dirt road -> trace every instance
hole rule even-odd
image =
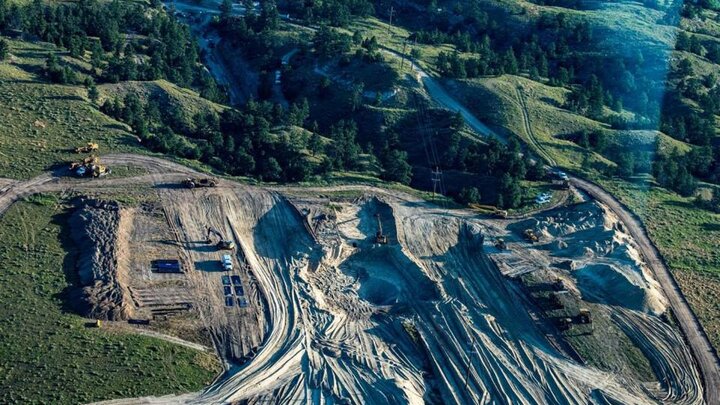
[[[556,161],[552,158],[551,154],[547,152],[543,145],[538,141],[533,128],[531,124],[529,112],[524,91],[521,87],[517,87],[516,92],[517,98],[522,112],[524,128],[528,137],[528,141],[535,147],[535,151],[542,156],[545,161],[552,166],[556,166],[557,165]]]
[[[685,367],[686,349],[679,334],[671,328],[660,329],[659,318],[628,320],[631,329],[640,322],[649,322],[637,338],[662,344],[655,354],[662,390],[648,393],[639,382],[578,364],[553,348],[515,296],[512,285],[485,256],[483,242],[484,224],[469,212],[441,210],[408,196],[395,198],[393,193],[384,194],[383,202],[368,197],[333,208],[325,199],[309,199],[302,210],[278,192],[222,181],[218,188],[192,191],[160,187],[163,202],[191,256],[205,257],[192,242],[200,239],[207,223],[230,230],[252,271],[252,277],[264,299],[267,329],[253,357],[241,366],[234,367],[204,392],[186,396],[119,400],[111,403],[224,403],[247,400],[278,402],[334,402],[344,398],[354,403],[421,403],[441,398],[460,403],[488,403],[501,398],[513,403],[586,403],[598,395],[622,403],[651,403],[663,397],[679,403],[698,404],[702,389],[693,367]],[[158,158],[129,155],[110,155],[102,158],[108,163],[143,166],[150,174],[129,178],[82,180],[44,176],[18,184],[0,196],[0,209],[28,193],[146,183],[162,186],[193,171]],[[391,241],[386,247],[374,244],[377,212]],[[221,292],[217,274],[208,273],[208,296]],[[323,225],[310,233],[305,222],[314,217]],[[228,310],[216,315],[230,322],[241,319]],[[417,330],[417,342],[412,342],[408,328]],[[231,344],[244,344],[231,336],[227,336]],[[338,215],[337,220],[328,220],[330,214]],[[317,212],[304,218],[302,212]]]
[[[571,177],[571,183],[577,188],[587,193],[599,201],[607,205],[629,228],[633,237],[637,240],[642,253],[667,295],[673,312],[678,320],[679,325],[691,348],[694,357],[698,363],[705,386],[705,399],[708,404],[720,404],[720,368],[717,355],[698,320],[692,311],[675,280],[662,260],[660,254],[647,235],[640,220],[610,194],[598,186],[589,182],[576,177]],[[497,135],[491,131],[473,115],[459,102],[451,97],[430,77],[416,64],[412,63],[413,70],[417,71],[417,77],[425,86],[431,97],[441,105],[455,111],[460,111],[469,126],[481,134]],[[530,122],[524,95],[517,88],[517,94],[523,113],[523,120],[530,139],[537,145]],[[538,143],[538,152],[546,155]],[[553,164],[554,160],[547,155],[548,163]]]
[[[423,85],[432,99],[441,106],[449,110],[460,113],[468,125],[481,136],[489,136],[494,137],[502,142],[507,142],[505,138],[492,130],[478,119],[461,103],[448,94],[439,82],[421,68],[418,64],[411,60],[409,60],[411,68],[417,81]],[[399,58],[405,57],[393,49],[384,47],[383,50]]]
[[[661,285],[670,303],[673,312],[680,328],[688,342],[692,353],[700,369],[705,388],[705,400],[707,404],[720,404],[720,365],[716,354],[700,323],[694,314],[671,273],[663,261],[657,249],[649,238],[641,221],[613,196],[600,187],[590,182],[571,176],[571,183],[608,207],[616,214],[627,227],[629,232],[638,244],[647,263],[654,273],[657,280]]]

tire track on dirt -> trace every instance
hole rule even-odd
[[[629,233],[637,243],[646,263],[663,289],[681,331],[685,337],[700,371],[704,384],[705,400],[707,404],[720,404],[720,365],[716,354],[705,332],[657,249],[648,236],[642,222],[626,207],[613,196],[596,184],[571,176],[570,181],[576,187],[586,192],[592,197],[606,205],[626,226]]]
[[[522,87],[518,85],[515,90],[522,114],[524,128],[530,142],[535,148],[536,152],[542,156],[550,165],[555,166],[558,164],[547,151],[545,147],[538,141],[531,124],[529,111]]]

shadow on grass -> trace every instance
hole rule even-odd
[[[41,99],[50,100],[73,101],[85,101],[82,97],[75,95],[56,95],[54,96],[45,96]]]
[[[711,232],[720,232],[720,224],[716,223],[705,223],[701,225],[701,226],[703,230]]]
[[[539,100],[547,104],[558,108],[562,108],[562,105],[560,103],[553,99],[548,97],[540,97]]]
[[[58,236],[58,239],[65,254],[63,258],[62,270],[64,274],[66,285],[62,291],[53,296],[61,302],[60,309],[63,313],[83,314],[83,291],[77,271],[77,261],[79,256],[79,252],[75,243],[72,238],[72,231],[69,221],[75,209],[74,207],[64,209],[52,217],[51,223],[58,225],[61,230]]]
[[[695,209],[697,208],[694,203],[686,201],[678,201],[675,200],[671,201],[667,201],[662,204],[662,205],[666,206],[677,207],[685,209]]]

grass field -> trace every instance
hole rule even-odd
[[[100,143],[101,153],[142,150],[135,138],[125,126],[99,112],[86,98],[86,90],[81,86],[56,85],[47,83],[38,75],[48,53],[54,49],[53,45],[18,41],[10,41],[12,58],[0,64],[0,120],[2,127],[0,134],[0,177],[23,179],[35,176],[56,164],[78,158],[71,149],[91,141]]]
[[[650,236],[669,265],[682,290],[704,327],[716,349],[720,349],[720,249],[720,215],[696,207],[691,198],[684,198],[658,187],[649,187],[643,183],[636,184],[618,180],[600,182],[604,187],[618,198],[643,220]]]
[[[65,310],[66,289],[74,283],[73,253],[64,226],[67,215],[55,196],[41,196],[14,205],[0,220],[0,291],[0,403],[36,403],[75,404],[114,398],[177,393],[198,390],[212,380],[219,368],[214,356],[151,338],[124,334],[103,329],[85,328],[87,320]]]
[[[141,101],[146,102],[150,99],[157,101],[161,110],[165,113],[175,110],[183,111],[181,117],[185,119],[184,124],[191,128],[195,127],[193,119],[199,113],[215,112],[220,113],[228,107],[210,101],[199,96],[196,92],[189,89],[179,87],[165,80],[147,81],[130,81],[113,84],[106,84],[98,86],[101,96],[97,103],[101,104],[106,100],[117,96],[121,101],[129,92],[137,95]]]

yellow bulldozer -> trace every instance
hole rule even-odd
[[[535,243],[539,241],[539,238],[535,232],[531,229],[525,229],[523,233],[524,238],[529,242],[531,243]]]
[[[90,153],[98,151],[99,147],[100,146],[96,143],[89,142],[84,146],[83,146],[75,148],[75,153]]]
[[[70,165],[69,170],[78,177],[91,177],[95,178],[102,177],[111,173],[111,170],[107,166],[100,164],[100,159],[96,156],[88,156],[80,162],[72,162]]]

